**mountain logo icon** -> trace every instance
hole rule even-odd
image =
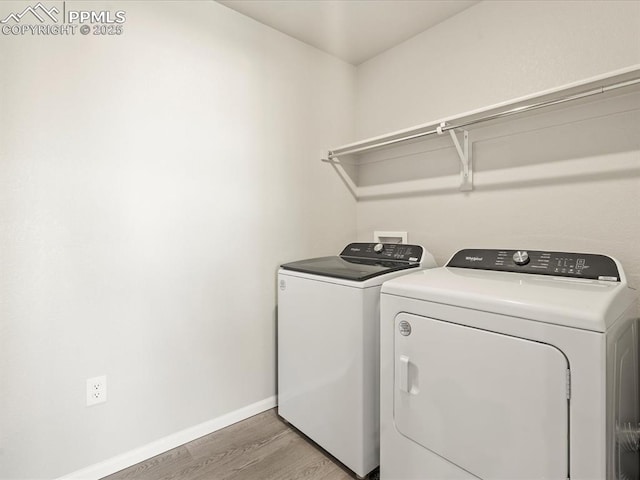
[[[50,8],[52,9],[47,9],[43,4],[39,2],[34,6],[29,6],[24,9],[20,14],[12,13],[5,18],[4,20],[0,20],[0,23],[5,24],[12,20],[18,24],[24,16],[30,13],[38,19],[41,23],[45,22],[45,15],[51,19],[52,21],[57,23],[58,21],[54,14],[58,14],[61,12],[55,7]]]

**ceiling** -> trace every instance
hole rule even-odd
[[[275,29],[355,65],[359,64],[464,10],[480,0],[216,0],[220,3]]]

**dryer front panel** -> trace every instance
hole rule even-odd
[[[481,478],[500,479],[565,479],[569,477],[568,412],[569,405],[567,388],[568,364],[561,351],[550,345],[401,312],[395,319],[394,350],[394,422],[400,433],[466,471]]]

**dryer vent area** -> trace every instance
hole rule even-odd
[[[617,476],[617,480],[635,480],[640,479],[640,423],[634,425],[629,422],[617,427],[616,438],[618,461],[619,462]]]
[[[629,322],[628,327],[623,329],[617,334],[612,335],[609,347],[611,353],[609,360],[613,365],[614,394],[612,398],[614,422],[612,424],[615,443],[613,459],[614,473],[613,478],[620,480],[640,480],[640,370],[638,363],[640,352],[640,318],[634,322]]]

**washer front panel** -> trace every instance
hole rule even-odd
[[[278,309],[278,411],[280,415],[362,478],[379,464],[378,445],[379,417],[376,394],[379,390],[378,358],[379,308],[379,286],[368,288],[353,288],[315,279],[279,273]]]
[[[481,478],[502,479],[554,479],[569,478],[569,447],[567,383],[568,363],[562,352],[551,345],[407,313],[400,313],[394,319],[394,375],[393,416],[396,428],[401,434],[473,475]]]

